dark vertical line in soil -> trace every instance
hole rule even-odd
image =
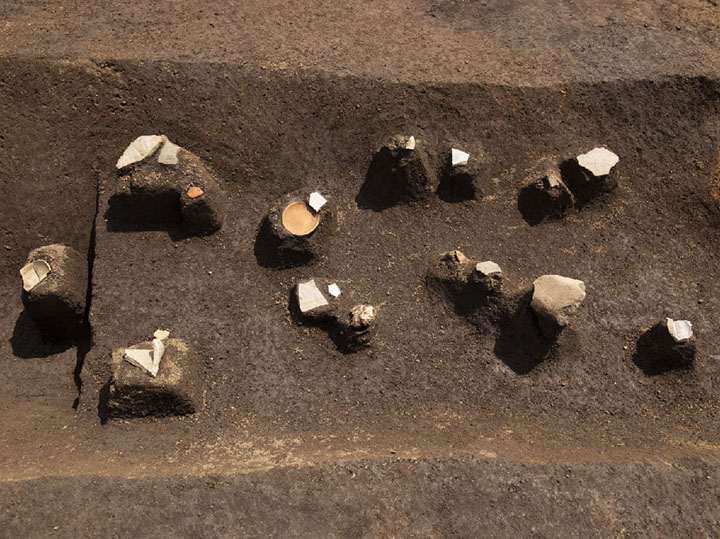
[[[96,230],[96,225],[99,209],[100,185],[99,179],[96,174],[95,183],[96,190],[95,197],[95,207],[94,216],[91,225],[87,257],[88,269],[88,276],[86,296],[86,306],[84,316],[85,338],[77,343],[77,356],[74,372],[74,380],[78,394],[73,404],[73,409],[77,410],[79,405],[82,394],[82,379],[81,375],[86,356],[92,346],[92,340],[93,336],[89,318],[92,296],[93,271],[95,256]]]

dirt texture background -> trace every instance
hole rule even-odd
[[[718,474],[720,355],[718,280],[720,149],[720,7],[708,1],[582,3],[518,2],[287,2],[177,2],[158,5],[29,1],[0,6],[0,250],[0,411],[0,536],[438,536],[715,536],[720,526],[720,478]],[[173,229],[120,230],[106,210],[118,183],[113,164],[130,141],[141,134],[163,134],[207,161],[228,195],[228,214],[222,231],[204,238],[184,238]],[[587,298],[571,325],[543,361],[511,331],[473,324],[425,286],[425,273],[444,250],[501,264],[510,290],[521,295],[543,273],[557,273],[586,281]],[[146,340],[159,327],[192,344],[204,358],[204,409],[185,419],[105,421],[97,407],[112,350]],[[484,157],[481,200],[451,203],[434,196],[420,204],[373,209],[358,198],[374,151],[394,133],[415,134],[438,165],[452,146]],[[63,242],[89,255],[92,340],[70,348],[46,339],[21,310],[19,270],[31,248]],[[528,226],[517,207],[517,193],[540,158],[564,159],[601,144],[620,155],[618,190],[560,221]],[[255,257],[257,227],[271,204],[288,192],[319,186],[337,217],[324,257],[311,266],[280,270],[266,267]],[[344,355],[320,328],[298,328],[288,313],[289,292],[296,280],[308,277],[336,279],[345,294],[378,307],[378,332],[371,349]],[[692,320],[699,341],[694,369],[654,375],[632,360],[640,333],[665,316]]]

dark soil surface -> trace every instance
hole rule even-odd
[[[720,7],[709,1],[592,3],[518,2],[290,2],[274,7],[265,2],[88,3],[22,2],[0,6],[0,251],[0,492],[0,536],[438,536],[713,536],[720,533],[720,333],[720,301],[715,290],[720,271],[720,118]],[[113,165],[130,141],[142,134],[164,134],[211,166],[228,197],[224,228],[212,236],[187,238],[172,226],[114,227],[108,201],[120,184]],[[444,251],[457,249],[476,260],[494,260],[504,269],[507,293],[522,299],[541,274],[559,274],[585,281],[588,296],[570,325],[543,357],[524,333],[473,319],[426,286],[425,274]],[[100,390],[108,382],[111,351],[145,341],[160,327],[192,345],[203,358],[203,409],[185,418],[110,420],[99,410]],[[450,203],[435,195],[422,202],[373,208],[358,199],[374,152],[396,132],[418,137],[438,170],[453,145],[483,158],[481,199]],[[92,341],[70,346],[49,341],[22,310],[19,270],[31,248],[61,242],[89,255]],[[561,161],[602,144],[618,154],[618,189],[566,215],[531,227],[518,209],[518,193],[539,160]],[[270,268],[255,256],[258,229],[271,204],[289,192],[320,187],[333,209],[333,228],[323,247],[324,256],[310,265],[286,269]],[[370,303],[378,308],[378,331],[370,349],[344,354],[322,328],[297,326],[289,311],[290,291],[297,279],[332,278],[355,303]],[[655,372],[637,359],[636,344],[642,333],[665,316],[693,321],[698,353],[693,368]]]

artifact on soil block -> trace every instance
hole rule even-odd
[[[454,301],[479,306],[487,297],[500,294],[502,290],[502,271],[499,265],[492,261],[476,262],[466,257],[462,252],[456,250],[442,254],[437,264],[430,269],[427,274],[427,282],[430,287],[438,289]]]
[[[371,305],[365,304],[354,305],[350,311],[337,319],[340,343],[345,350],[356,350],[368,346],[374,334],[376,327],[375,323],[377,312],[375,308]]]
[[[635,361],[647,374],[658,374],[665,371],[692,367],[696,354],[696,343],[691,322],[686,320],[674,320],[670,318],[666,318],[647,330],[639,339],[636,352]]]
[[[332,227],[332,216],[327,198],[317,190],[312,192],[297,192],[287,195],[271,207],[263,221],[256,239],[255,252],[261,265],[287,267],[305,264],[315,260],[323,254],[323,242]]]
[[[449,202],[457,202],[465,200],[476,200],[482,198],[483,194],[480,184],[480,163],[468,153],[452,147],[445,162],[437,192],[438,196],[442,199]]]
[[[396,135],[374,155],[368,170],[365,181],[357,198],[359,206],[376,210],[380,210],[402,203],[409,203],[423,200],[433,195],[437,188],[437,178],[421,140],[417,140],[412,136]]]
[[[482,292],[488,295],[493,294],[499,294],[502,290],[503,275],[500,266],[496,263],[492,261],[485,261],[476,264],[468,282],[473,284],[480,288]]]
[[[299,281],[293,289],[291,301],[291,312],[296,316],[297,322],[324,327],[341,350],[348,351],[354,351],[369,345],[375,330],[375,323],[377,311],[372,305],[362,304],[352,306],[344,295],[336,282],[326,279],[313,278]]]
[[[337,316],[339,289],[337,284],[326,279],[310,279],[297,282],[295,289],[294,298],[297,309],[301,319],[308,321],[319,321],[331,319]]]
[[[586,295],[584,282],[559,275],[543,275],[534,281],[531,307],[536,316],[540,330],[548,340],[554,340],[568,324],[571,318],[576,312]]]
[[[85,321],[85,313],[88,282],[88,263],[86,257],[69,247],[61,244],[53,244],[35,249],[29,253],[26,264],[20,271],[23,281],[22,300],[26,311],[42,330],[57,339],[66,342],[78,340],[86,336],[88,331]]]
[[[617,174],[614,172],[615,166],[619,161],[619,157],[611,151],[603,147],[596,147],[588,152],[567,160],[560,165],[563,180],[575,197],[577,205],[581,207],[599,194],[606,193],[616,188],[618,184]]]
[[[183,228],[187,235],[205,235],[214,233],[222,227],[225,211],[225,195],[217,178],[200,158],[170,141],[163,135],[140,136],[130,144],[116,164],[121,183],[117,192],[110,200],[112,221],[140,228]]]
[[[177,339],[160,339],[161,335],[157,335],[153,342],[144,342],[126,349],[117,349],[112,353],[111,364],[111,378],[107,387],[107,417],[136,417],[182,415],[193,413],[200,408],[202,400],[202,362],[198,354],[184,341]],[[143,356],[151,362],[146,365],[142,362]]]
[[[518,207],[524,219],[531,225],[536,225],[546,219],[560,219],[564,217],[568,208],[572,206],[574,202],[573,196],[561,178],[560,170],[555,166],[544,163],[531,172],[533,179],[520,190],[518,197]]]

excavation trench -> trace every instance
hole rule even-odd
[[[267,457],[268,470],[287,462],[313,464],[326,446],[334,458],[380,462],[400,451],[438,458],[437,469],[478,472],[484,465],[445,462],[454,455],[493,452],[519,463],[532,447],[532,462],[554,462],[552,439],[562,439],[567,463],[611,453],[639,473],[666,454],[675,463],[686,457],[716,459],[720,336],[720,305],[713,297],[720,265],[717,204],[711,195],[720,145],[719,81],[699,76],[529,87],[470,84],[395,84],[309,72],[277,73],[222,64],[153,62],[57,62],[1,59],[3,78],[0,160],[5,164],[0,175],[9,195],[0,201],[0,233],[16,238],[2,271],[8,336],[17,320],[19,296],[15,274],[26,253],[40,242],[69,244],[88,253],[87,323],[93,334],[69,360],[66,351],[22,359],[36,386],[29,388],[11,346],[5,346],[0,363],[12,376],[1,383],[0,404],[14,413],[12,421],[0,425],[0,439],[8,440],[0,476],[15,479],[53,475],[46,462],[59,462],[80,474],[101,475],[108,461],[115,476],[168,475],[168,467],[196,475],[244,471],[243,463]],[[442,252],[454,249],[501,265],[512,287],[527,291],[539,275],[556,273],[584,280],[588,297],[571,325],[542,359],[529,365],[508,337],[498,353],[496,328],[474,324],[425,287],[425,273]],[[227,195],[228,213],[222,231],[203,237],[175,237],[164,227],[117,231],[105,218],[119,181],[113,165],[130,141],[143,134],[163,134],[203,159],[217,174]],[[166,328],[202,352],[203,409],[184,419],[110,421],[100,428],[97,407],[113,350],[146,340],[157,328]],[[366,209],[357,203],[374,153],[392,134],[417,136],[438,168],[452,146],[484,158],[483,189],[477,200],[454,202],[433,195],[421,202]],[[529,226],[518,209],[518,194],[538,159],[564,159],[603,144],[619,155],[619,186],[610,196],[571,211],[564,219]],[[271,204],[287,193],[320,185],[332,205],[337,225],[325,244],[327,255],[311,265],[283,269],[260,265],[255,255],[257,232]],[[322,329],[298,327],[290,317],[288,292],[297,280],[315,276],[336,279],[347,295],[378,307],[378,335],[369,349],[350,353],[341,352]],[[692,319],[699,340],[694,369],[649,376],[633,363],[634,346],[642,332],[663,316]],[[53,393],[76,398],[76,415],[55,402]],[[283,488],[301,478],[275,479]],[[138,447],[153,460],[136,458]]]

